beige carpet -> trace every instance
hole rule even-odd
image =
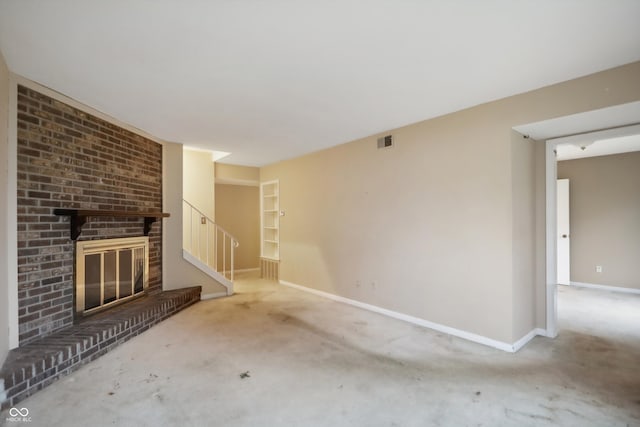
[[[237,281],[235,297],[199,302],[20,404],[29,409],[30,426],[556,426],[640,426],[640,297],[564,287],[559,288],[560,336],[554,340],[538,337],[517,354],[509,354],[275,284],[246,277]],[[8,425],[21,425],[6,420],[6,411],[0,420]]]

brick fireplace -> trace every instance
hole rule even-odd
[[[83,365],[92,361],[165,319],[200,300],[202,287],[194,286],[162,292],[162,219],[171,215],[162,211],[162,145],[28,87],[19,85],[17,92],[17,219],[19,347],[11,349],[0,370],[0,410],[5,410]],[[91,262],[82,273],[74,263],[83,252]],[[74,292],[75,285],[84,280],[84,295]]]
[[[74,243],[70,237],[69,217],[54,216],[53,211],[57,208],[134,211],[162,211],[162,146],[155,142],[24,86],[18,86],[17,202],[18,212],[18,291],[20,347],[73,324],[75,315],[74,288]],[[88,240],[141,236],[144,218],[117,218],[99,217],[85,223],[80,240]],[[148,293],[161,291],[161,244],[162,228],[160,220],[153,226],[149,235],[149,264]]]

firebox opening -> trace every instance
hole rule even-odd
[[[76,299],[76,314],[81,315],[91,314],[124,301],[143,295],[148,285],[149,269],[148,264],[149,238],[141,237],[80,241],[76,243],[75,295]]]

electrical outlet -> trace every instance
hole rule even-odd
[[[596,272],[598,273],[602,273],[602,266],[598,265],[597,267],[596,265]]]

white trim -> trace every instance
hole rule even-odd
[[[353,306],[380,314],[410,323],[431,329],[474,342],[498,349],[504,351],[513,353],[517,351],[521,348],[536,335],[545,335],[545,331],[541,329],[534,329],[522,338],[514,343],[510,344],[472,333],[422,319],[355,300],[288,282],[283,280],[279,280],[279,284],[289,287]]]
[[[162,289],[164,291],[167,284],[167,270],[169,254],[167,243],[167,224],[162,217],[161,255],[162,257],[161,271]],[[168,200],[168,192],[166,183],[168,170],[167,169],[167,163],[165,160],[167,157],[167,149],[168,145],[162,145],[162,212],[166,212],[171,211],[166,207],[169,205]],[[182,213],[179,214],[181,228],[182,230]],[[177,216],[174,212],[174,218]]]
[[[548,140],[548,141],[558,145],[561,144],[579,144],[585,142],[586,140],[593,141],[616,138],[632,135],[640,134],[640,124],[634,124],[622,126],[602,130],[585,132],[562,137],[552,138]],[[565,160],[569,160],[567,159],[560,159],[560,161]]]
[[[517,352],[536,336],[542,336],[547,337],[546,331],[541,328],[535,328],[528,333],[512,345],[513,349],[513,352]]]
[[[184,259],[192,264],[201,270],[201,271],[220,283],[227,289],[227,295],[231,295],[234,293],[233,286],[233,282],[232,282],[221,274],[215,271],[197,258],[188,252],[187,250],[183,249],[182,251]]]
[[[7,214],[7,240],[6,244],[8,296],[9,340],[9,349],[19,347],[18,282],[17,219],[17,82],[16,75],[10,73],[9,103],[8,110],[9,115],[8,132],[8,188],[6,204]]]
[[[279,179],[276,179],[267,181],[260,182],[260,253],[260,258],[265,259],[269,259],[275,261],[279,261],[280,253],[280,246],[279,242],[280,236],[280,190]],[[277,257],[273,257],[265,256],[265,238],[264,240],[265,221],[264,198],[265,200],[264,187],[268,185],[275,185],[276,189],[276,195],[275,193],[276,202],[275,211],[277,211],[275,217],[275,223],[273,226],[277,232],[277,238],[274,243],[276,244],[277,250]],[[273,213],[273,210],[269,211]]]
[[[204,300],[215,299],[228,296],[227,292],[215,292],[217,293],[201,294],[200,300]]]
[[[546,299],[546,336],[554,338],[558,335],[557,320],[557,217],[557,164],[556,160],[555,149],[558,144],[550,140],[545,142],[545,177],[546,199]]]
[[[586,288],[596,289],[605,291],[625,293],[632,294],[640,294],[640,289],[604,285],[587,283],[581,282],[577,282],[571,281],[570,286]]]
[[[220,178],[216,177],[214,181],[216,183],[214,184],[233,185],[260,187],[260,182],[256,180],[250,180],[231,178]]]

